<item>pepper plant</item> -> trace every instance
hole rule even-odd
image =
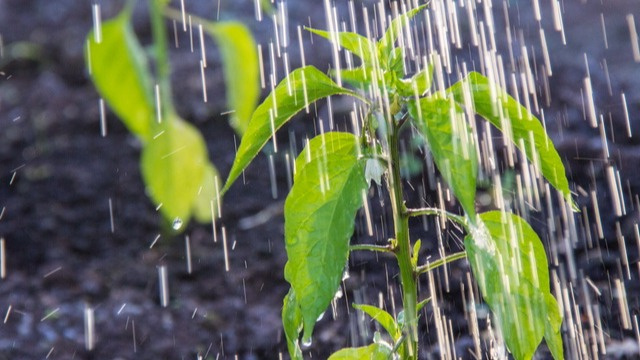
[[[150,70],[147,53],[140,44],[133,31],[131,22],[133,1],[129,1],[120,14],[96,27],[86,38],[86,60],[91,78],[102,97],[129,130],[142,143],[141,172],[149,195],[165,219],[173,224],[173,230],[179,230],[193,216],[197,221],[205,223],[210,222],[216,212],[218,195],[216,183],[219,177],[217,169],[209,159],[205,142],[200,132],[192,125],[178,116],[173,103],[170,79],[170,68],[164,19],[165,14],[183,21],[183,13],[167,8],[168,0],[149,0],[148,4],[153,36],[152,58],[155,63],[155,77]],[[215,39],[220,49],[227,89],[227,103],[231,110],[230,120],[232,127],[242,136],[260,95],[257,48],[251,34],[243,24],[235,21],[213,22],[189,15],[204,31]]]
[[[310,140],[295,162],[294,182],[284,206],[287,261],[283,274],[291,287],[283,302],[282,319],[290,356],[294,359],[303,359],[302,345],[310,344],[316,322],[330,304],[338,289],[351,251],[360,250],[382,251],[396,257],[399,269],[403,311],[395,316],[372,305],[360,304],[354,306],[371,316],[388,332],[389,343],[378,333],[370,346],[338,350],[330,359],[418,359],[418,315],[427,300],[418,291],[419,276],[442,264],[466,256],[483,298],[491,310],[508,349],[516,359],[531,359],[543,337],[555,359],[563,359],[563,345],[560,330],[562,318],[557,301],[551,293],[547,258],[541,240],[524,219],[504,210],[477,213],[475,203],[479,156],[477,139],[471,130],[470,117],[480,115],[508,136],[539,172],[575,209],[562,162],[539,120],[493,82],[479,73],[473,71],[444,91],[431,91],[432,66],[405,78],[403,51],[396,41],[410,19],[424,9],[424,4],[394,19],[378,42],[352,32],[332,33],[314,29],[308,30],[339,45],[362,61],[359,67],[332,72],[336,82],[311,65],[291,71],[253,113],[222,192],[226,192],[276,131],[315,101],[334,95],[348,95],[360,99],[365,115],[352,133],[333,131],[322,133]],[[442,178],[459,202],[463,213],[458,215],[439,208],[406,208],[401,177],[399,136],[408,123],[424,137]],[[386,245],[350,245],[356,213],[363,205],[371,179],[381,181],[382,175],[390,195],[395,237]],[[420,241],[411,242],[408,223],[411,216],[436,215],[458,224],[466,231],[465,252],[450,255],[432,264],[419,264]],[[353,84],[355,90],[338,85],[341,80]]]

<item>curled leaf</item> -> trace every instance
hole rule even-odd
[[[206,29],[214,36],[220,49],[222,55],[228,106],[231,111],[231,125],[238,134],[242,136],[246,131],[260,94],[259,79],[259,63],[256,43],[249,31],[243,23],[232,21],[225,22],[213,22],[207,23]]]
[[[186,224],[192,213],[196,197],[204,179],[205,169],[208,164],[207,150],[203,139],[199,132],[191,125],[174,115],[171,120],[162,123],[156,136],[150,139],[142,151],[141,166],[141,172],[149,194],[167,220],[179,219]]]
[[[153,123],[155,119],[155,108],[152,91],[151,78],[144,53],[133,31],[130,21],[131,14],[130,10],[125,10],[118,16],[102,23],[100,41],[97,41],[93,30],[87,37],[86,61],[90,70],[90,76],[99,92],[109,106],[131,132],[144,141],[150,140]]]

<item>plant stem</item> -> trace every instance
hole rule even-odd
[[[391,253],[392,249],[388,246],[384,246],[369,244],[359,244],[355,245],[351,245],[349,249],[351,250],[349,251],[355,251],[364,250],[369,251],[386,252]]]
[[[462,226],[469,231],[467,222],[464,217],[460,216],[438,208],[416,208],[414,209],[406,209],[406,214],[411,217],[415,217],[425,215],[434,215],[443,216],[450,220],[451,220]]]
[[[416,270],[418,275],[426,273],[438,267],[457,260],[465,258],[467,257],[466,251],[461,251],[444,257],[433,262],[425,265],[419,266]]]
[[[417,309],[417,288],[416,279],[417,277],[411,262],[411,254],[412,248],[409,234],[408,221],[409,217],[404,203],[402,183],[399,166],[400,162],[399,155],[399,146],[398,142],[399,126],[392,120],[390,126],[388,146],[390,154],[389,163],[389,187],[393,213],[395,235],[396,243],[396,254],[400,271],[403,300],[403,309],[405,316],[405,323],[403,331],[406,337],[404,344],[404,353],[407,359],[414,360],[418,358]]]
[[[173,8],[167,6],[164,10],[164,14],[169,18],[178,21],[182,22],[182,12]],[[206,19],[192,14],[187,13],[187,16],[190,17],[193,22],[198,23],[203,25],[203,26],[209,22],[213,22],[211,21]]]
[[[157,83],[159,88],[161,105],[162,119],[169,110],[173,111],[172,107],[170,81],[170,67],[168,55],[166,31],[163,14],[166,4],[166,0],[149,0],[149,7],[152,29],[153,43],[155,56]]]

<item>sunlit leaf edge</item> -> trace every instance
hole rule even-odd
[[[274,90],[258,107],[254,112],[245,134],[242,139],[226,182],[221,192],[225,193],[250,163],[272,136],[272,132],[276,131],[286,123],[296,114],[317,100],[333,95],[350,95],[365,100],[360,95],[348,89],[339,86],[323,73],[313,66],[306,66],[293,71],[282,80]],[[270,112],[274,110],[274,104],[281,109],[286,106],[292,107],[283,117],[281,112],[275,116],[272,128]],[[288,95],[290,85],[292,92],[301,91],[308,95],[297,98]],[[303,79],[309,79],[312,83],[306,83]]]

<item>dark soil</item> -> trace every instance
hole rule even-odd
[[[0,0],[0,235],[6,242],[6,277],[0,280],[0,359],[187,359],[210,358],[272,359],[287,356],[279,312],[288,286],[283,278],[284,255],[282,204],[288,188],[282,157],[276,157],[278,199],[272,199],[267,157],[260,156],[224,199],[222,224],[216,224],[217,243],[210,225],[190,224],[181,235],[170,235],[145,193],[139,170],[140,144],[111,113],[108,117],[108,136],[100,136],[98,96],[87,76],[83,58],[84,38],[92,26],[91,3],[68,0]],[[640,309],[640,260],[638,231],[640,180],[640,62],[634,61],[626,15],[632,14],[640,31],[640,7],[635,0],[561,3],[567,45],[553,26],[550,2],[542,2],[542,26],[546,33],[553,72],[548,103],[541,100],[547,128],[564,160],[582,214],[575,214],[575,228],[567,228],[557,206],[549,228],[545,212],[531,214],[532,222],[549,248],[550,262],[563,283],[571,317],[565,316],[565,351],[569,359],[577,355],[582,340],[587,347],[598,346],[589,329],[589,315],[596,310],[601,323],[596,330],[603,332],[609,358],[640,358],[637,319]],[[314,358],[325,358],[339,347],[363,345],[371,341],[374,326],[350,309],[351,302],[377,304],[380,296],[387,307],[400,306],[394,264],[383,257],[359,253],[351,259],[344,294],[317,327],[313,345],[305,352]],[[237,142],[224,114],[224,83],[214,42],[207,42],[209,65],[207,77],[208,104],[202,102],[198,51],[190,53],[187,34],[180,33],[181,48],[172,50],[174,94],[179,113],[198,127],[207,140],[210,157],[223,175],[229,171]],[[462,298],[466,296],[468,263],[462,260],[448,268],[448,287],[443,270],[436,273],[440,313],[448,323],[458,357],[469,358],[473,343]],[[269,19],[256,23],[252,0],[185,2],[188,10],[207,18],[219,12],[222,18],[235,18],[250,25],[267,58],[273,27]],[[530,3],[513,2],[506,7],[516,50],[526,45],[532,63],[543,64],[538,23],[534,20]],[[298,24],[325,28],[324,7],[322,1],[289,1],[287,6],[292,43],[289,53],[292,68],[301,66],[296,31]],[[584,111],[583,77],[591,74],[596,110],[602,117],[611,160],[604,162],[601,132],[590,127]],[[354,241],[385,243],[391,222],[385,206],[372,198],[374,218],[381,220],[372,239],[366,235],[360,214]],[[440,358],[432,307],[428,306],[422,319],[421,358]],[[325,70],[333,63],[327,41],[305,37],[306,62]],[[315,116],[303,117],[278,135],[285,149],[295,140],[299,152],[303,137],[314,132]],[[627,214],[615,217],[606,175],[607,164],[619,170]],[[415,237],[423,240],[425,256],[439,257],[434,222],[412,222]],[[406,186],[408,202],[416,206],[421,196],[433,205],[437,198],[418,176]],[[502,2],[493,2],[499,52],[508,58]],[[144,2],[137,3],[134,27],[145,45],[151,40]],[[94,309],[96,346],[90,351],[85,348],[84,315],[87,308]],[[170,302],[166,308],[159,303],[159,267],[168,270]],[[446,253],[460,251],[460,233],[451,230],[442,236]],[[484,350],[490,347],[485,307],[478,307]],[[104,20],[116,14],[123,2],[99,1]],[[605,238],[597,239],[592,192],[597,199]],[[223,225],[230,248],[230,271],[225,271],[221,235]],[[625,94],[633,137],[627,137],[621,93]],[[628,307],[621,307],[615,280],[622,280]],[[194,271],[188,274],[184,248],[189,241]],[[629,311],[633,329],[624,329],[621,311]],[[336,1],[342,18],[348,20],[346,1]],[[456,58],[472,62],[474,56],[467,47]],[[537,78],[539,99],[545,99],[543,76]],[[421,285],[422,297],[430,296],[426,276]],[[600,15],[605,19],[608,48],[604,43]],[[335,119],[345,118],[337,98]],[[326,118],[326,105],[319,103],[317,112]],[[466,9],[458,9],[460,20],[466,16]],[[625,250],[631,275],[626,274]],[[565,235],[575,230],[575,241]],[[372,1],[362,1],[372,11]]]

